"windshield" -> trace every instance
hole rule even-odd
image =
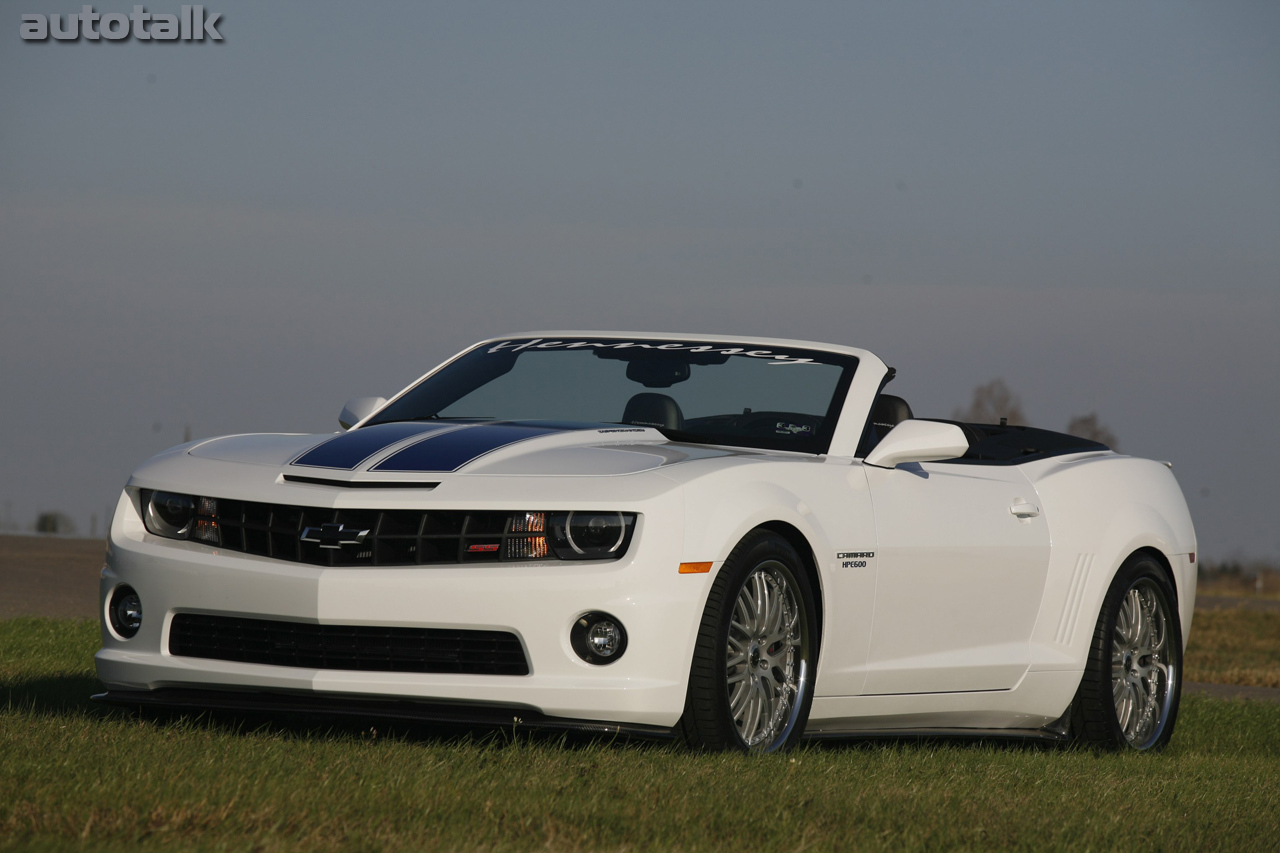
[[[565,340],[523,339],[483,344],[429,376],[369,421],[367,425],[413,420],[444,419],[516,421],[532,420],[648,426],[658,428],[671,440],[825,453],[858,359],[817,351],[711,342],[604,339]]]

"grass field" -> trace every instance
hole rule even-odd
[[[1280,613],[1237,610],[1196,611],[1186,657],[1185,680],[1280,688]]]
[[[643,850],[1021,849],[1026,850],[1276,850],[1280,837],[1280,705],[1186,697],[1173,745],[1159,755],[1120,755],[1034,746],[936,741],[818,746],[785,756],[694,755],[666,746],[595,741],[566,742],[505,734],[451,736],[347,730],[312,731],[273,724],[255,729],[223,721],[142,721],[91,706],[93,652],[98,644],[96,624],[19,618],[0,623],[0,850],[413,850],[458,849]]]
[[[1272,599],[1280,599],[1280,570],[1256,566],[1250,567],[1251,571],[1247,573],[1239,565],[1235,571],[1202,571],[1198,580],[1198,595],[1245,596]]]

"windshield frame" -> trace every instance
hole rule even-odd
[[[776,439],[771,437],[696,433],[657,426],[652,426],[672,442],[820,455],[827,454],[861,359],[855,355],[801,346],[788,346],[783,342],[756,343],[723,339],[683,337],[678,338],[604,335],[598,337],[588,334],[556,340],[520,336],[481,342],[459,354],[408,387],[357,428],[410,420],[451,420],[437,414],[453,403],[436,406],[436,413],[411,417],[391,412],[426,386],[440,382],[451,368],[481,350],[494,353],[509,349],[513,352],[531,348],[544,349],[607,348],[617,350],[632,348],[651,351],[688,352],[695,358],[698,352],[748,358],[767,359],[776,363],[797,362],[791,369],[801,369],[806,361],[841,367],[841,374],[832,391],[826,412],[821,414],[822,422],[814,436],[803,439]],[[536,419],[502,419],[501,423],[531,422]],[[495,376],[465,392],[469,393],[493,380]],[[602,426],[626,425],[619,422],[600,422]]]

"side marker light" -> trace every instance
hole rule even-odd
[[[679,574],[689,574],[706,573],[710,572],[713,562],[688,562],[679,564]]]

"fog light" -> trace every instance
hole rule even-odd
[[[615,623],[607,620],[593,624],[587,633],[587,644],[596,655],[603,657],[612,657],[617,651],[621,644],[621,631]]]
[[[593,612],[585,614],[574,622],[571,631],[571,645],[576,653],[586,662],[597,665],[609,664],[619,659],[625,651],[627,643],[626,632],[618,619],[606,613]]]
[[[142,619],[142,606],[139,596],[133,588],[127,585],[121,585],[114,590],[108,606],[108,613],[111,625],[116,634],[125,639],[129,639],[136,635],[140,627]]]

